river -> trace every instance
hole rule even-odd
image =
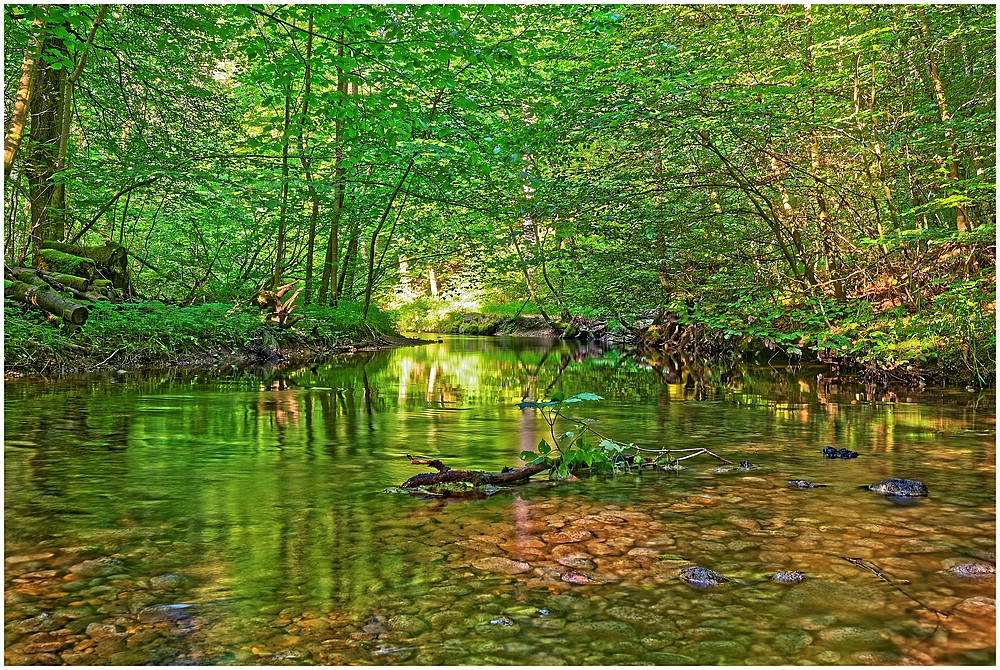
[[[707,365],[676,359],[644,360],[599,347],[543,340],[446,336],[429,345],[343,357],[295,371],[131,373],[6,382],[4,395],[5,585],[5,656],[8,664],[276,664],[588,665],[995,664],[995,577],[958,578],[947,570],[958,563],[995,564],[996,520],[995,394],[957,389],[880,390],[825,377],[830,371],[759,364]],[[706,448],[733,461],[750,460],[751,470],[719,471],[720,462],[704,455],[688,460],[681,472],[637,472],[555,483],[544,479],[479,500],[438,499],[391,492],[425,466],[411,465],[405,455],[442,459],[450,467],[490,470],[519,465],[518,454],[549,434],[536,410],[517,408],[519,401],[586,391],[605,397],[576,407],[604,433],[645,447]],[[931,495],[902,504],[861,488],[890,476],[925,481]],[[677,578],[692,563],[716,570],[732,580],[714,588],[694,589]],[[766,575],[789,569],[805,574],[801,584],[774,584]],[[860,452],[855,460],[824,459],[827,444]],[[828,485],[811,490],[790,486],[792,478]],[[570,569],[587,576],[585,585],[563,581]]]

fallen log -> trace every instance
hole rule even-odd
[[[439,484],[463,482],[470,483],[476,486],[492,485],[497,486],[516,484],[525,481],[534,475],[550,469],[551,465],[543,463],[531,464],[515,469],[506,469],[500,472],[491,472],[455,469],[448,468],[439,460],[418,460],[406,455],[412,464],[424,464],[438,469],[438,473],[426,473],[415,475],[404,482],[400,488],[411,488]]]
[[[101,293],[85,290],[89,282],[83,278],[69,275],[40,271],[32,268],[14,267],[7,271],[16,279],[44,290],[53,290],[57,292],[70,292],[75,298],[89,301],[108,300],[108,296]]]
[[[55,282],[63,286],[79,291],[88,291],[96,282],[91,281],[83,277],[75,276],[70,274],[46,272],[39,273],[48,282]]]
[[[47,312],[61,317],[68,323],[79,325],[84,324],[88,315],[88,311],[86,307],[63,297],[54,291],[39,285],[30,284],[23,281],[4,279],[4,297],[11,297],[25,303],[39,307]],[[37,280],[44,284],[41,279]]]
[[[46,241],[41,244],[42,250],[53,250],[81,258],[89,259],[95,263],[98,271],[105,279],[110,280],[115,288],[127,290],[131,281],[128,272],[127,259],[128,253],[124,246],[108,241],[104,245],[91,247],[52,241]]]
[[[96,263],[91,259],[75,255],[54,249],[42,249],[39,253],[40,258],[39,269],[47,272],[71,275],[82,278],[88,281],[92,279],[97,270]]]

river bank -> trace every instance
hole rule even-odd
[[[500,308],[495,311],[441,311],[430,319],[416,320],[404,310],[396,318],[413,331],[468,335],[548,336],[599,341],[637,351],[640,355],[658,358],[664,353],[682,353],[692,357],[778,360],[796,363],[829,365],[833,375],[852,375],[864,381],[878,384],[935,385],[983,388],[996,384],[995,332],[969,332],[933,330],[924,319],[914,319],[901,324],[875,320],[863,327],[853,322],[837,325],[805,321],[788,314],[767,324],[749,322],[742,328],[669,313],[651,313],[626,325],[612,317],[576,316],[554,327],[541,315]],[[967,322],[959,326],[970,330],[973,325]]]
[[[555,327],[541,315],[498,306],[490,311],[438,310],[372,312],[362,321],[360,304],[342,301],[337,308],[310,306],[301,311],[302,319],[291,329],[267,323],[255,307],[216,303],[184,307],[147,301],[121,304],[95,303],[86,325],[73,330],[51,324],[36,311],[17,305],[5,306],[4,377],[124,369],[129,370],[177,366],[201,369],[248,368],[264,365],[293,365],[338,354],[418,344],[423,341],[400,336],[399,331],[486,336],[559,337],[588,340],[627,349],[656,368],[660,360],[678,353],[690,358],[755,360],[827,365],[830,377],[849,376],[874,384],[934,385],[985,388],[995,383],[995,353],[988,337],[976,343],[940,334],[919,340],[909,331],[897,332],[873,322],[858,339],[843,341],[843,327],[797,329],[790,333],[776,328],[747,327],[741,330],[693,320],[682,322],[676,314],[650,314],[627,325],[611,317],[577,316]]]
[[[279,364],[292,365],[331,355],[420,343],[399,335],[387,314],[371,312],[366,323],[361,318],[361,305],[344,301],[336,308],[305,307],[302,319],[292,328],[281,328],[265,322],[256,308],[214,303],[184,307],[152,301],[119,304],[95,303],[85,325],[72,331],[45,321],[37,311],[6,305],[4,315],[4,377],[179,366],[193,368],[243,368]]]

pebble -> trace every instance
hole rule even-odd
[[[582,542],[594,538],[593,534],[588,530],[572,528],[568,528],[555,533],[542,534],[542,540],[548,544],[558,544]]]
[[[183,577],[175,574],[165,574],[152,577],[150,580],[150,587],[155,590],[173,590],[179,588],[184,584],[185,580]]]
[[[780,634],[774,639],[774,647],[778,650],[787,654],[792,654],[800,651],[813,643],[813,637],[806,632],[798,631],[791,632]]]
[[[962,601],[955,606],[956,610],[973,615],[982,615],[995,617],[996,611],[996,599],[983,596],[976,596]]]
[[[11,627],[11,631],[22,634],[50,631],[60,628],[61,622],[54,619],[51,614],[44,612],[33,617],[21,621]]]
[[[739,482],[744,486],[755,489],[771,489],[776,488],[774,484],[768,480],[758,477],[740,477]]]
[[[573,584],[582,585],[591,583],[592,580],[586,575],[574,570],[560,574],[562,581]]]
[[[116,626],[112,624],[93,622],[86,627],[85,632],[88,636],[96,639],[105,638],[114,638],[123,637],[125,633]]]
[[[947,573],[953,576],[966,579],[982,579],[996,574],[996,569],[994,565],[979,563],[959,563],[946,569]]]
[[[76,574],[82,577],[99,577],[111,575],[121,569],[121,561],[108,557],[102,557],[95,559],[85,560],[70,567],[69,572]]]
[[[4,559],[5,564],[9,566],[15,565],[21,563],[45,560],[54,556],[53,552],[39,552],[34,554],[9,556]]]
[[[387,624],[389,629],[403,632],[409,635],[416,635],[430,629],[426,621],[419,617],[414,615],[401,614],[390,617]]]
[[[472,564],[476,569],[483,571],[500,574],[516,574],[526,572],[532,568],[527,562],[494,556],[474,560]]]

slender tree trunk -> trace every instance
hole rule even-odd
[[[918,14],[923,46],[927,59],[930,78],[934,89],[935,97],[944,127],[944,134],[950,156],[948,167],[949,179],[956,184],[959,180],[959,162],[955,142],[954,129],[952,124],[953,115],[948,106],[944,84],[940,76],[937,59],[932,48],[930,28],[923,9],[918,7]],[[957,204],[955,208],[956,216],[956,224],[958,232],[965,232],[971,227],[971,223],[968,219],[964,204]]]
[[[391,211],[396,198],[404,185],[413,167],[415,160],[415,155],[409,161],[404,172],[391,195],[373,232],[368,247],[368,268],[363,307],[362,320],[366,319],[368,314],[375,282],[376,255],[378,238]]]
[[[306,128],[308,121],[308,116],[311,88],[311,67],[313,36],[313,13],[310,13],[308,19],[302,110],[300,116],[300,131],[298,135],[299,155],[308,189],[310,204],[309,226],[307,240],[304,297],[305,304],[309,304],[312,299],[316,231],[319,209],[319,197],[313,183],[313,176],[311,170],[311,163],[306,154],[308,139]]]
[[[820,173],[821,164],[818,125],[816,114],[816,85],[810,81],[809,88],[810,134],[810,144],[809,149],[811,170],[814,176],[814,186],[818,215],[818,226],[828,273],[833,276],[833,286],[836,299],[840,302],[846,302],[846,293],[843,283],[839,278],[839,263],[834,250],[836,246],[831,239],[829,208],[824,193]],[[806,41],[804,69],[811,78],[815,71],[815,63],[813,49],[812,29],[813,17],[811,4],[805,4],[805,21]]]
[[[346,170],[343,166],[344,156],[344,114],[340,113],[337,118],[335,126],[335,188],[330,231],[328,239],[319,294],[319,303],[327,304],[327,292],[330,294],[329,304],[336,305],[339,293],[339,286],[337,282],[339,246],[339,231],[344,205],[346,186]],[[346,109],[349,92],[347,78],[344,70],[338,63],[337,72],[337,90],[342,113]],[[341,30],[337,56],[342,60],[344,53],[344,31]]]
[[[284,259],[286,243],[286,233],[289,185],[289,166],[288,162],[289,148],[289,138],[291,115],[291,86],[285,85],[285,94],[281,171],[282,177],[281,198],[278,229],[277,234],[275,262],[272,278],[272,285],[275,290],[281,285],[281,280],[284,269]]]
[[[9,180],[12,167],[21,143],[27,119],[29,102],[33,82],[43,42],[35,36],[31,40],[26,50],[14,103],[11,114],[10,127],[4,138],[5,157],[4,162],[4,178]],[[32,30],[41,30],[43,23],[42,18],[37,18],[32,25]]]

